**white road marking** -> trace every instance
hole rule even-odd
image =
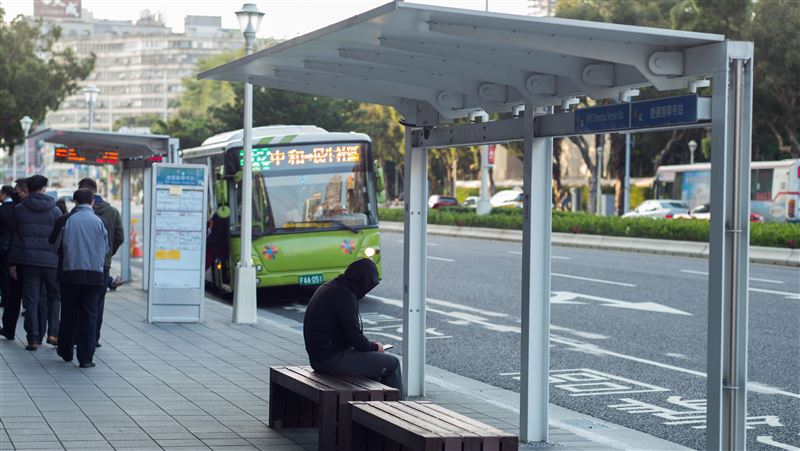
[[[793,393],[782,390],[778,388],[756,382],[750,381],[748,383],[748,391],[760,393],[765,394],[776,394],[795,398],[800,399],[800,394]]]
[[[800,300],[800,294],[796,293],[787,292],[771,290],[758,288],[750,287],[750,291],[770,294],[781,295],[785,296],[785,299],[793,299]]]
[[[452,302],[437,299],[427,298],[427,303],[448,307],[481,314],[486,316],[497,317],[508,317],[508,314],[481,309],[468,306]]]
[[[455,262],[456,260],[448,258],[437,257],[433,256],[427,256],[427,259],[439,261],[450,262]]]
[[[571,258],[569,257],[561,256],[551,255],[551,259],[566,260],[571,260]],[[522,252],[518,251],[509,251],[510,254],[515,255],[522,255]]]
[[[635,287],[637,285],[628,283],[611,281],[571,275],[558,273],[551,273],[551,276],[567,278],[580,280],[619,286],[630,287]]]
[[[565,291],[553,291],[551,299],[551,304],[572,304],[579,305],[586,304],[586,302],[577,301],[577,299],[585,299],[600,302],[603,306],[653,312],[693,316],[692,314],[687,312],[654,302],[647,301],[645,302],[631,302]]]
[[[427,245],[427,246],[434,247],[438,247],[439,245],[440,244],[428,242]],[[397,243],[403,244],[404,242],[404,240],[397,240],[396,239]]]
[[[800,451],[800,447],[796,447],[792,445],[787,444],[778,442],[773,439],[772,436],[757,436],[756,440],[761,443],[772,446],[778,448],[790,451]]]
[[[750,277],[749,280],[752,281],[765,283],[778,284],[783,284],[783,281],[768,279],[758,278],[754,277]],[[689,270],[682,269],[681,272],[690,274],[694,274],[699,275],[708,276],[708,272],[703,271]]]

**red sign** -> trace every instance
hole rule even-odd
[[[488,149],[487,162],[490,165],[494,165],[495,155],[495,145],[489,145]]]
[[[60,18],[81,18],[81,0],[34,0],[34,17]]]

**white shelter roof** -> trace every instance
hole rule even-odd
[[[246,82],[286,90],[395,106],[402,114],[428,112],[442,120],[466,117],[473,111],[504,112],[528,100],[539,106],[559,104],[570,97],[586,95],[596,99],[618,97],[625,89],[652,85],[661,90],[684,89],[691,80],[703,77],[701,52],[692,51],[725,39],[721,35],[544,17],[532,17],[420,5],[397,0],[346,20],[282,43],[201,73],[198,78]]]

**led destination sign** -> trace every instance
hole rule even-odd
[[[119,163],[119,153],[116,151],[92,150],[88,149],[77,149],[70,147],[58,147],[55,149],[54,162],[101,165],[105,164],[112,165]]]
[[[266,147],[252,148],[252,162],[254,171],[285,170],[336,167],[351,167],[361,161],[361,144],[346,144],[321,144],[297,146]],[[243,151],[240,151],[240,165],[243,165]]]

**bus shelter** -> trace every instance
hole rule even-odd
[[[520,439],[526,442],[548,440],[549,305],[550,291],[552,138],[579,134],[655,130],[683,127],[712,127],[712,176],[708,309],[707,449],[744,449],[746,395],[750,151],[753,55],[753,43],[728,41],[721,35],[551,18],[538,18],[410,4],[397,0],[351,18],[203,72],[198,78],[244,82],[279,89],[388,105],[396,108],[405,120],[405,177],[403,335],[404,383],[409,396],[424,395],[426,284],[427,148],[486,144],[519,140],[524,142],[524,210],[522,276]],[[630,103],[630,90],[648,86],[660,91],[683,91],[686,95]],[[569,110],[583,96],[602,101],[604,106]],[[465,119],[483,112],[496,115],[492,122],[469,123]],[[698,97],[696,87],[708,85],[711,78],[712,97]]]
[[[125,281],[131,281],[130,233],[132,226],[131,193],[131,178],[133,171],[139,170],[143,171],[144,185],[144,203],[146,208],[151,201],[150,185],[151,167],[153,163],[160,162],[167,156],[174,161],[178,154],[179,148],[178,140],[165,135],[133,134],[87,130],[46,128],[30,135],[29,139],[41,140],[55,145],[54,162],[71,163],[84,165],[115,166],[121,170],[121,212],[124,234],[121,257],[121,278]],[[148,257],[150,234],[148,209],[144,208],[143,213],[143,249],[144,255],[143,288],[147,290]]]

